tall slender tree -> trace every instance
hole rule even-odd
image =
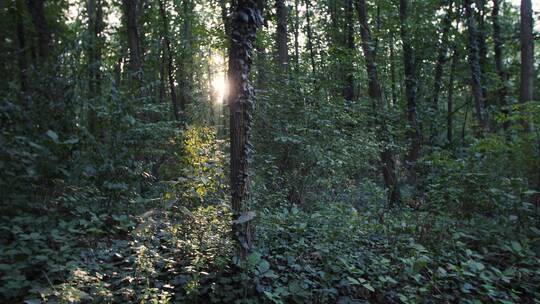
[[[465,13],[468,35],[468,44],[467,46],[469,51],[468,58],[470,69],[471,80],[470,83],[475,106],[476,116],[479,126],[484,130],[488,130],[488,120],[485,111],[485,99],[482,87],[479,49],[477,28],[472,6],[472,0],[464,0],[465,9]]]
[[[275,6],[276,6],[277,29],[276,32],[276,41],[278,53],[278,62],[280,69],[282,73],[287,73],[288,69],[289,62],[287,29],[288,17],[287,7],[285,5],[285,0],[276,0]]]
[[[369,97],[373,100],[375,108],[374,110],[377,136],[382,145],[382,149],[380,153],[380,159],[382,175],[386,186],[389,192],[388,200],[390,206],[394,206],[398,204],[400,200],[400,191],[398,179],[396,172],[396,163],[394,154],[389,145],[389,133],[385,116],[385,103],[378,77],[376,62],[376,53],[372,37],[367,18],[366,5],[366,0],[356,0],[356,8],[360,25],[361,43],[365,59],[365,64],[368,76],[368,91]]]
[[[507,76],[503,61],[504,52],[503,51],[503,42],[501,32],[501,28],[499,18],[500,4],[500,0],[493,0],[492,17],[493,36],[494,52],[494,58],[496,71],[499,79],[498,90],[497,89],[498,102],[501,107],[504,114],[508,114],[506,98],[508,89],[507,88]],[[508,124],[506,120],[503,124],[504,129],[508,129]]]
[[[163,33],[162,37],[167,55],[167,75],[171,100],[173,115],[177,121],[180,121],[180,115],[178,111],[178,103],[177,99],[175,83],[174,78],[174,70],[172,54],[170,43],[170,37],[168,21],[164,4],[164,0],[159,0],[159,8],[163,26]],[[182,109],[184,108],[182,105]]]
[[[533,95],[534,87],[533,89],[534,69],[534,51],[533,28],[532,5],[531,0],[522,0],[520,10],[520,25],[521,65],[520,100],[521,103],[525,103],[533,100]]]
[[[238,258],[243,262],[252,248],[252,241],[250,220],[254,216],[250,213],[248,203],[249,187],[249,169],[250,149],[249,145],[251,125],[251,112],[254,100],[254,92],[249,80],[249,76],[252,60],[253,45],[258,27],[262,26],[262,19],[259,9],[254,0],[239,0],[234,3],[232,14],[230,18],[229,47],[229,63],[228,74],[229,88],[228,103],[230,110],[230,169],[231,191],[231,203],[233,214],[236,219],[233,223],[233,229],[238,245]]]
[[[47,0],[27,0],[28,9],[30,13],[32,18],[32,22],[36,31],[38,40],[38,53],[40,58],[43,59],[48,58],[50,51],[51,35],[49,29],[45,16],[45,12],[44,5]]]
[[[407,158],[407,162],[409,182],[414,185],[417,182],[416,163],[420,155],[421,136],[417,110],[417,83],[414,59],[415,55],[413,49],[411,39],[409,32],[409,7],[408,9],[409,0],[400,0],[399,12],[400,20],[400,32],[402,43],[403,53],[403,61],[405,81],[406,112],[409,125],[408,129],[409,149]]]

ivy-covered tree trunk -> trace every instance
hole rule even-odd
[[[276,39],[278,54],[278,62],[280,69],[282,73],[287,73],[288,69],[288,60],[287,27],[287,9],[285,5],[285,0],[276,0],[276,14],[277,22]]]
[[[17,60],[19,72],[19,78],[21,94],[27,91],[27,72],[28,64],[27,60],[26,39],[24,26],[23,19],[23,5],[22,0],[15,0],[13,10],[13,16],[15,21],[15,25],[16,31],[15,35],[17,39]]]
[[[442,85],[442,81],[443,75],[444,65],[447,60],[448,42],[448,37],[451,25],[452,19],[452,13],[454,1],[451,0],[448,5],[447,11],[443,19],[442,24],[442,31],[441,38],[438,50],[437,59],[435,68],[434,81],[432,101],[432,112],[433,116],[431,119],[430,141],[432,144],[438,132],[437,127],[438,126],[437,121],[439,105],[439,98]]]
[[[506,107],[507,105],[506,99],[507,93],[507,77],[503,62],[503,58],[504,54],[503,49],[503,43],[501,33],[501,29],[499,20],[500,0],[493,0],[492,17],[493,36],[494,52],[494,58],[496,70],[499,80],[498,88],[497,92],[498,100],[499,105],[502,107],[502,113],[507,115],[509,111]],[[506,120],[503,124],[504,129],[508,128],[508,123]]]
[[[230,18],[229,49],[229,66],[228,70],[229,90],[228,103],[230,110],[230,168],[231,202],[234,217],[233,226],[233,232],[238,243],[238,258],[243,261],[251,249],[252,241],[250,221],[253,217],[248,205],[249,183],[250,135],[252,111],[254,99],[254,92],[249,80],[250,69],[252,61],[253,45],[256,35],[257,28],[262,24],[262,17],[254,0],[238,0],[234,5],[232,14]]]
[[[27,0],[27,4],[35,30],[37,34],[38,46],[38,53],[40,58],[43,59],[47,58],[49,56],[50,48],[51,37],[48,26],[45,16],[44,7],[45,0]]]
[[[90,107],[88,115],[88,126],[90,133],[96,135],[97,121],[96,104],[101,92],[101,65],[102,47],[103,43],[102,34],[104,27],[102,1],[100,0],[87,0],[86,7],[88,18],[88,29],[89,35],[87,52],[88,62],[88,87],[89,91],[88,98],[95,104]]]
[[[307,48],[309,53],[309,57],[313,76],[315,76],[316,72],[315,56],[313,46],[313,34],[311,22],[310,0],[305,0],[305,7],[306,21],[307,43]]]
[[[400,0],[399,14],[400,16],[400,33],[402,42],[403,54],[403,59],[405,82],[406,110],[408,122],[408,129],[409,149],[407,159],[408,165],[407,163],[409,182],[411,184],[416,186],[417,180],[416,163],[420,155],[421,137],[417,111],[417,82],[414,61],[414,55],[409,32],[408,0]]]
[[[346,28],[344,29],[345,33],[345,44],[344,46],[347,50],[346,56],[352,61],[353,56],[355,51],[354,46],[354,29],[353,16],[354,18],[353,4],[352,0],[346,0],[345,7],[345,24]],[[345,100],[350,101],[354,100],[354,70],[352,64],[347,63],[344,67],[344,77],[343,96]]]
[[[169,35],[168,22],[164,5],[163,0],[159,0],[159,5],[160,13],[163,24],[163,39],[165,47],[167,54],[167,75],[171,100],[173,115],[176,121],[180,121],[180,115],[178,111],[178,103],[177,99],[175,83],[174,78],[174,70],[173,63],[172,54]]]
[[[137,21],[137,0],[122,0],[124,12],[126,23],[127,35],[129,51],[129,69],[131,73],[139,75],[142,71],[142,55],[140,43],[140,39]]]
[[[468,58],[471,74],[471,79],[470,83],[475,106],[476,116],[479,126],[484,130],[488,130],[488,122],[485,111],[485,106],[484,95],[481,82],[482,75],[481,74],[477,29],[472,7],[471,8],[472,0],[465,0],[465,11],[468,34],[468,46],[469,54]]]
[[[521,74],[520,97],[520,103],[526,103],[533,100],[533,90],[534,68],[534,51],[533,28],[532,5],[531,0],[522,0],[521,3],[520,14],[521,12],[520,33],[521,55]],[[530,129],[530,127],[527,123],[526,129]]]
[[[373,41],[367,20],[366,5],[365,0],[357,0],[356,5],[360,26],[360,30],[362,43],[362,47],[365,59],[365,63],[368,76],[368,93],[371,99],[373,99],[375,107],[375,116],[377,136],[382,146],[382,150],[380,154],[381,169],[384,181],[389,193],[389,206],[392,207],[399,203],[400,199],[400,190],[396,170],[396,166],[395,157],[389,145],[389,133],[385,119],[385,103],[378,78],[378,74],[376,66],[376,54]]]

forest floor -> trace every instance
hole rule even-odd
[[[194,137],[186,145],[187,156],[179,161],[182,174],[173,182],[161,183],[148,191],[150,199],[137,198],[129,201],[130,209],[98,208],[78,203],[92,200],[92,193],[73,189],[61,207],[59,201],[48,206],[51,213],[37,217],[31,213],[10,218],[2,216],[0,231],[10,234],[11,243],[0,251],[0,269],[4,274],[0,290],[4,303],[13,303],[12,299],[20,299],[30,303],[229,303],[407,303],[540,303],[540,264],[536,256],[534,243],[540,238],[540,229],[518,225],[509,230],[509,222],[480,216],[467,218],[423,210],[401,209],[387,212],[363,206],[352,207],[349,201],[313,202],[303,208],[290,204],[258,210],[255,222],[255,249],[240,272],[232,271],[233,245],[230,233],[230,215],[226,193],[222,142],[212,137]],[[169,171],[178,170],[172,166]]]

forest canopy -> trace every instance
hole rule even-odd
[[[531,303],[540,303],[540,91],[539,80],[540,0],[2,0],[0,10],[0,303]]]

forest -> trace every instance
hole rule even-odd
[[[75,303],[405,303],[540,303],[540,84],[540,0],[0,0],[0,304]]]

